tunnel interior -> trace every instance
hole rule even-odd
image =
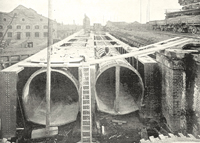
[[[141,81],[141,78],[132,70],[126,67],[121,66],[119,70],[119,72],[116,72],[117,67],[113,67],[109,68],[100,74],[97,79],[96,84],[96,96],[98,109],[103,112],[109,113],[112,114],[117,114],[121,115],[130,113],[136,111],[140,109],[140,105],[143,94],[143,85]],[[118,96],[115,95],[118,94]],[[121,82],[116,82],[119,81]],[[118,87],[120,88],[115,88]]]
[[[53,71],[51,73],[51,96],[50,100],[51,112],[50,114],[51,118],[51,125],[55,125],[57,126],[66,124],[75,120],[78,113],[78,102],[79,98],[78,91],[73,81],[65,75],[59,72]],[[23,101],[27,120],[40,124],[45,124],[46,120],[46,72],[42,72],[30,78],[26,85],[25,84],[23,95]]]

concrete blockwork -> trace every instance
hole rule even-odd
[[[66,124],[76,120],[77,115],[79,110],[79,104],[78,85],[76,79],[72,76],[70,72],[64,69],[52,69],[51,78],[51,125],[54,126],[58,126]],[[27,120],[35,123],[44,125],[46,120],[46,100],[45,96],[46,92],[46,69],[41,69],[32,74],[31,76],[26,83],[23,90],[23,102],[25,113]]]
[[[168,51],[167,50],[165,51],[160,51],[160,52],[156,54],[156,60],[160,63],[159,66],[161,66],[162,78],[162,96],[161,100],[162,104],[162,113],[163,115],[166,119],[168,124],[172,131],[176,132],[177,131],[185,131],[186,129],[185,105],[187,103],[185,102],[186,98],[185,85],[186,87],[186,75],[184,69],[184,65],[183,58],[177,58],[175,59],[170,56]],[[178,52],[177,51],[173,52],[178,54]]]

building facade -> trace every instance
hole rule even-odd
[[[17,7],[12,11],[8,13],[0,12],[0,39],[3,40],[11,39],[12,40],[32,41],[34,44],[34,41],[38,39],[40,40],[47,39],[48,35],[48,18],[45,17],[39,14],[34,10],[29,8],[27,8],[21,5],[20,5]],[[57,37],[57,22],[53,21],[53,39],[56,39]]]

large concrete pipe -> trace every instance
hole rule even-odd
[[[51,126],[58,126],[66,124],[75,121],[78,113],[79,107],[79,103],[78,86],[77,81],[69,71],[65,69],[52,69],[51,80],[51,113],[50,118],[51,116],[50,122]],[[35,123],[44,125],[46,122],[46,101],[45,97],[46,87],[46,69],[41,69],[32,74],[25,85],[23,92],[23,103],[25,111],[26,118],[27,120]]]
[[[120,59],[116,60],[106,61],[99,64],[99,68],[97,72],[96,83],[95,88],[96,86],[96,99],[98,108],[100,111],[115,115],[121,115],[130,113],[135,111],[140,110],[141,105],[143,100],[144,88],[141,76],[140,75],[126,60],[122,59]],[[109,54],[106,55],[108,56],[112,56],[119,55],[119,53],[116,49],[112,48],[109,49]]]

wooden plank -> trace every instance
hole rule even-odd
[[[182,38],[178,37],[177,37],[170,39],[166,40],[153,44],[148,45],[143,47],[140,47],[139,50],[144,50],[145,49],[152,48],[152,46],[162,45],[167,44],[176,40],[180,40]]]
[[[186,138],[186,136],[181,133],[178,133],[178,135],[182,138]]]
[[[112,120],[112,122],[119,123],[125,123],[123,124],[127,123],[127,121],[117,120]]]
[[[122,45],[97,45],[94,47],[103,48],[107,47],[110,48],[115,48],[120,47],[118,48],[123,47],[125,46]],[[138,48],[138,50],[139,50],[139,49]]]
[[[19,67],[16,65],[12,65],[14,66],[11,66],[2,70],[2,72],[13,72],[17,73],[21,72],[24,68],[25,67]]]
[[[51,67],[79,67],[82,65],[79,63],[64,63],[60,64],[51,64]],[[41,63],[23,63],[18,65],[20,67],[47,67],[47,64]]]
[[[189,137],[193,139],[197,139],[191,134],[188,134]]]
[[[183,41],[183,43],[186,39],[187,41],[187,38],[181,38],[183,39],[179,39],[177,40],[172,42],[168,42],[164,44],[161,43],[157,44],[157,43],[151,46],[146,46],[138,49],[141,51],[142,50],[152,49],[157,47],[155,46],[161,46],[165,47],[166,46],[176,44],[174,43],[179,42]]]
[[[172,138],[176,138],[177,137],[173,134],[171,133],[167,134]]]
[[[135,56],[146,55],[154,53],[157,51],[162,50],[178,45],[189,42],[191,39],[184,38],[184,39],[179,40],[173,43],[168,44],[164,45],[158,45],[154,48],[143,50],[129,53],[117,56],[109,57],[101,59],[90,61],[86,62],[89,64],[96,64],[110,60],[114,60],[122,58],[135,57]]]
[[[13,72],[2,72],[1,70],[0,75],[0,100],[1,118],[1,132],[2,138],[10,138],[15,136],[16,132],[16,119],[17,95],[17,83],[18,77],[17,73]]]
[[[164,140],[169,137],[162,135],[164,134],[160,134],[159,137],[161,140]]]

